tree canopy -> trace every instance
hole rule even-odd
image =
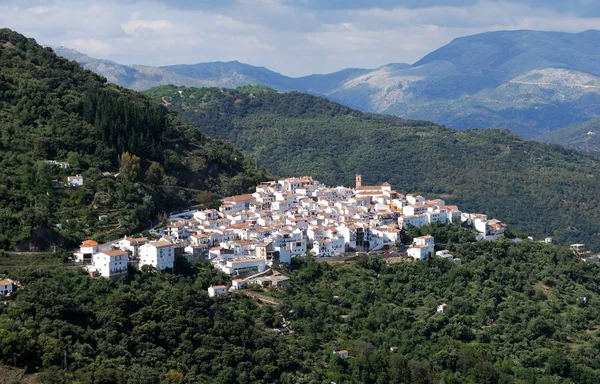
[[[57,57],[51,49],[39,46],[36,42],[8,29],[0,29],[0,180],[0,248],[45,248],[53,244],[71,244],[91,235],[100,239],[113,238],[143,226],[158,213],[193,203],[199,192],[205,191],[220,196],[245,191],[267,177],[266,173],[228,144],[209,138],[183,122],[172,112],[142,94],[106,84],[105,79],[80,68],[77,63]],[[84,185],[78,188],[69,188],[66,184],[67,175],[83,175]],[[120,166],[124,172],[116,178]],[[64,228],[58,232],[57,224]]]
[[[114,383],[359,383],[597,383],[600,378],[600,265],[582,263],[566,247],[526,241],[516,244],[509,240],[475,243],[461,239],[448,241],[449,250],[462,260],[462,264],[435,257],[429,261],[386,264],[382,259],[363,255],[353,264],[328,264],[309,259],[292,259],[290,286],[283,290],[263,292],[280,304],[270,306],[238,293],[208,298],[207,286],[226,283],[229,279],[207,262],[190,266],[178,259],[175,275],[139,272],[116,280],[92,279],[71,268],[42,269],[43,265],[14,269],[0,259],[0,272],[21,281],[22,286],[7,305],[0,306],[0,363],[38,372],[43,382]],[[455,227],[436,227],[436,236],[452,239],[458,234]],[[343,360],[333,352],[346,349],[350,356]],[[446,304],[443,314],[437,311],[442,302]],[[292,333],[274,332],[287,327]]]

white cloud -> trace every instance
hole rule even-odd
[[[600,18],[578,16],[571,11],[559,12],[558,1],[545,8],[541,0],[486,0],[425,0],[404,2],[387,0],[372,2],[357,0],[327,2],[305,1],[304,5],[289,0],[230,0],[226,1],[164,0],[23,0],[0,0],[0,24],[35,38],[42,44],[71,46],[88,54],[128,64],[161,65],[221,60],[238,60],[267,67],[289,75],[334,71],[347,67],[375,67],[391,62],[415,62],[427,53],[457,37],[489,30],[514,29],[534,29],[576,32],[600,26]],[[581,10],[586,0],[578,0],[575,5]],[[409,6],[397,6],[398,2]]]
[[[106,42],[101,40],[91,39],[72,39],[64,41],[63,45],[68,47],[79,51],[93,57],[105,57],[110,55],[111,51],[110,44]]]

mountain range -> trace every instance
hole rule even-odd
[[[257,67],[234,61],[156,67],[137,65],[126,66],[109,61],[91,58],[76,51],[60,47],[56,52],[107,78],[111,82],[137,90],[145,90],[155,86],[170,84],[200,87],[218,87],[233,88],[245,85],[264,85],[280,91],[294,90],[323,96],[340,103],[363,111],[390,114],[412,119],[426,119],[458,129],[475,128],[507,128],[525,138],[533,138],[570,125],[585,122],[600,114],[600,32],[594,30],[578,33],[523,31],[490,32],[459,38],[432,52],[413,64],[393,63],[374,69],[351,68],[328,74],[318,74],[295,78],[288,77],[263,67]]]

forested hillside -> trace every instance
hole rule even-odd
[[[179,112],[182,117],[203,132],[228,141],[278,176],[309,174],[324,183],[353,185],[355,173],[361,173],[366,184],[374,184],[388,181],[401,193],[414,192],[441,197],[469,212],[481,212],[502,219],[514,227],[538,236],[554,236],[560,242],[582,242],[600,250],[600,196],[597,191],[600,178],[600,160],[556,146],[525,141],[507,131],[493,130],[454,131],[425,121],[408,121],[393,117],[365,114],[314,96],[298,93],[279,93],[265,88],[249,87],[232,90],[212,88],[189,88],[165,86],[146,92],[156,100],[165,100],[170,108]]]
[[[92,279],[75,270],[7,270],[0,264],[0,274],[8,273],[23,284],[9,304],[0,306],[0,363],[25,368],[43,383],[113,384],[118,383],[273,383],[306,384],[335,382],[339,384],[362,383],[563,383],[594,384],[600,381],[600,266],[579,261],[566,247],[527,242],[515,244],[508,240],[472,244],[459,227],[422,228],[464,261],[462,265],[436,258],[430,261],[387,265],[381,260],[363,255],[354,265],[320,263],[294,259],[290,288],[280,292],[265,292],[281,303],[273,306],[254,301],[240,293],[209,299],[206,287],[229,280],[207,262],[190,267],[178,263],[179,275],[139,273],[116,280]],[[336,358],[334,350],[348,350],[349,359]],[[273,328],[284,329],[284,322],[293,333],[278,334]],[[447,303],[443,314],[436,310],[443,303]]]
[[[211,197],[244,191],[266,177],[264,172],[230,146],[201,134],[159,104],[138,93],[105,84],[106,80],[81,68],[75,63],[58,57],[48,48],[42,48],[33,40],[7,29],[0,29],[0,181],[0,248],[44,248],[54,244],[65,245],[91,235],[100,239],[119,236],[144,226],[160,212],[199,201],[210,202]],[[81,174],[84,179],[83,187],[71,188],[66,185],[67,176]],[[48,164],[49,160],[67,163],[64,167]]]
[[[558,144],[568,148],[574,149],[595,155],[600,157],[600,118],[595,118],[587,122],[580,124],[573,125],[554,131],[536,138],[537,141]]]

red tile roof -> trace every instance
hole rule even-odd
[[[102,252],[106,255],[110,257],[114,257],[123,255],[127,255],[127,252],[120,250],[114,250],[110,251]]]

